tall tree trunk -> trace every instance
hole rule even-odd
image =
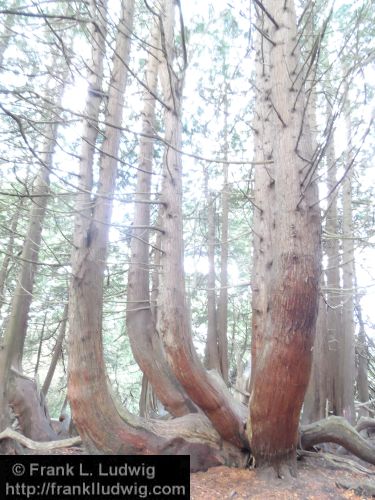
[[[329,405],[329,410],[336,415],[341,415],[341,395],[339,366],[341,358],[340,354],[341,350],[341,345],[340,338],[342,334],[341,301],[340,290],[341,286],[340,281],[340,261],[337,201],[337,164],[335,156],[335,147],[333,131],[327,146],[327,187],[328,193],[332,193],[328,200],[329,205],[326,213],[325,232],[325,246],[327,258],[327,265],[325,273],[326,277],[327,324],[328,354],[328,369],[327,376],[328,392],[327,397]],[[329,123],[333,120],[330,107],[327,111],[327,122]]]
[[[247,443],[243,431],[243,423],[241,414],[229,392],[213,376],[206,372],[199,359],[193,345],[188,315],[185,289],[183,259],[182,199],[182,168],[180,151],[181,147],[181,103],[184,75],[177,76],[174,66],[174,1],[168,0],[163,20],[165,39],[162,49],[165,57],[161,73],[164,99],[168,107],[165,113],[165,141],[167,145],[165,149],[162,191],[162,201],[164,202],[161,264],[162,268],[160,284],[158,330],[162,337],[168,360],[176,376],[190,397],[207,415],[222,438],[240,447],[246,447]]]
[[[218,334],[217,325],[216,302],[216,283],[215,260],[216,234],[215,214],[216,210],[216,200],[214,194],[209,192],[208,181],[208,171],[206,168],[205,175],[205,191],[207,207],[207,253],[208,257],[207,302],[207,337],[205,353],[205,365],[207,369],[214,369],[221,375],[221,369],[219,355]]]
[[[167,422],[146,422],[129,414],[115,403],[108,386],[103,354],[102,330],[103,283],[113,196],[115,187],[117,164],[116,156],[119,143],[119,130],[126,79],[125,63],[129,60],[130,38],[134,8],[134,1],[122,2],[122,17],[119,26],[109,96],[107,125],[103,147],[98,192],[89,226],[89,234],[82,234],[81,210],[77,209],[74,236],[74,245],[72,257],[72,277],[69,306],[70,344],[68,390],[74,421],[84,442],[94,452],[121,454],[191,454],[191,469],[196,470],[216,464],[243,464],[243,454],[234,446],[224,443],[203,415],[189,415]]]
[[[10,314],[2,341],[0,352],[0,424],[4,425],[7,420],[7,404],[20,406],[19,401],[23,393],[27,399],[29,395],[19,386],[24,384],[22,377],[12,377],[12,368],[22,374],[22,362],[25,338],[27,333],[28,317],[31,303],[41,241],[44,220],[49,194],[49,180],[52,167],[52,158],[56,141],[57,121],[47,128],[44,135],[45,138],[41,147],[40,159],[41,165],[37,175],[32,193],[32,204],[29,216],[29,222],[20,259],[22,263],[10,308]],[[36,427],[42,426],[46,428],[46,438],[50,437],[48,421],[43,424],[39,422],[39,417],[42,412],[38,414],[39,408],[35,406],[35,413],[31,412],[33,404],[25,414],[29,419],[25,433],[29,428],[31,433],[28,437],[44,438]],[[63,91],[63,84],[57,90],[57,103],[61,99]],[[32,384],[27,387],[32,391],[36,389]],[[35,427],[35,434],[32,432]]]
[[[70,338],[68,384],[68,395],[72,411],[73,419],[81,436],[87,443],[104,450],[108,429],[114,430],[108,423],[108,415],[114,407],[108,390],[102,349],[102,325],[103,281],[108,245],[108,236],[112,210],[112,198],[114,194],[117,171],[117,159],[120,137],[120,130],[127,77],[127,66],[130,56],[130,46],[134,12],[134,1],[123,0],[121,6],[121,18],[118,27],[107,106],[105,136],[101,151],[98,190],[95,198],[91,201],[93,170],[93,149],[96,145],[91,143],[86,156],[82,156],[80,163],[80,183],[81,195],[77,197],[72,256],[72,277],[69,299],[69,322]],[[97,374],[94,384],[89,389],[81,380],[90,380],[93,373]],[[89,94],[87,106],[98,110],[97,105],[92,99],[96,94]],[[84,136],[91,131],[89,119],[84,125]],[[98,54],[96,63],[102,65],[102,60]],[[84,137],[83,148],[86,141]]]
[[[320,289],[318,313],[316,324],[316,334],[313,349],[313,360],[309,384],[306,393],[303,406],[302,423],[310,423],[324,418],[326,413],[327,391],[328,387],[327,382],[327,372],[328,368],[327,359],[327,350],[328,346],[327,337],[327,308],[323,290],[325,285],[324,275],[322,272],[320,280]],[[307,26],[305,27],[307,34],[305,74],[306,84],[307,113],[311,134],[313,154],[315,158],[319,153],[318,141],[317,139],[318,129],[316,115],[317,105],[316,74],[318,63],[316,56],[317,51],[314,49],[319,40],[321,33],[317,34],[318,28],[316,25],[315,5],[311,2],[307,0],[306,4],[307,10],[305,14],[307,18]],[[321,263],[323,260],[323,256],[321,253],[320,257]]]
[[[370,397],[369,391],[368,364],[369,354],[364,322],[362,314],[362,309],[357,289],[356,292],[356,314],[358,319],[359,329],[356,350],[358,358],[357,377],[356,382],[357,384],[358,398],[361,403],[365,403],[369,401]],[[359,412],[359,416],[369,416],[369,411],[360,406]]]
[[[256,168],[255,181],[256,196],[254,217],[258,219],[254,228],[255,242],[253,289],[255,295],[253,306],[253,316],[256,328],[256,337],[252,352],[253,364],[248,431],[251,448],[258,466],[274,466],[280,475],[284,465],[291,466],[294,471],[298,436],[299,417],[310,374],[317,313],[320,269],[320,219],[317,187],[312,178],[314,171],[311,132],[305,117],[305,102],[297,41],[295,9],[292,1],[266,0],[263,4],[265,14],[262,31],[271,41],[263,39],[258,46],[259,57],[269,55],[263,62],[270,74],[258,71],[257,88],[261,89],[263,102],[261,120],[267,121],[265,127],[270,127],[265,140],[270,140],[272,155],[265,159],[273,161],[272,175],[265,164]],[[265,44],[271,44],[272,48],[261,52]]]
[[[220,248],[221,252],[220,267],[220,289],[217,310],[217,323],[218,341],[220,365],[221,373],[224,381],[228,385],[228,340],[227,336],[228,322],[228,267],[229,245],[228,241],[229,235],[229,194],[228,171],[228,163],[223,164],[223,173],[224,179],[221,197],[222,208],[221,221],[221,243]],[[229,141],[228,136],[228,85],[226,85],[224,99],[224,160],[227,162],[228,158]]]
[[[355,365],[354,320],[354,241],[352,213],[352,174],[353,170],[352,131],[348,98],[348,85],[346,88],[346,101],[345,117],[348,140],[347,157],[347,165],[349,169],[343,183],[342,192],[343,218],[342,228],[343,232],[342,251],[343,287],[342,333],[341,342],[341,352],[339,369],[342,401],[341,413],[349,422],[353,424],[355,420],[354,399]]]
[[[159,28],[156,24],[153,30],[149,46],[150,50],[146,73],[146,83],[148,91],[144,92],[142,119],[142,137],[140,143],[140,162],[137,176],[136,193],[131,245],[131,255],[128,276],[128,288],[127,331],[135,359],[147,379],[146,385],[150,382],[157,396],[169,412],[177,417],[195,411],[193,405],[167,365],[162,344],[157,334],[155,321],[153,317],[150,300],[150,223],[151,185],[154,144],[151,138],[155,131],[156,122],[155,117],[155,94],[157,90],[158,70],[160,53]]]

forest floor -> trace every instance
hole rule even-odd
[[[260,476],[254,469],[239,469],[222,466],[212,468],[205,472],[191,473],[191,500],[242,500],[246,499],[257,500],[342,500],[340,499],[364,500],[375,498],[375,467],[350,455],[318,454],[313,457],[304,457],[298,461],[298,478],[280,479]],[[73,447],[53,450],[41,454],[86,455],[86,452],[80,447]],[[41,453],[34,450],[25,450],[25,454],[39,454]],[[356,490],[343,488],[342,484],[350,484]]]
[[[372,476],[352,470],[349,465],[345,471],[340,464],[339,468],[323,459],[308,457],[298,462],[298,475],[296,479],[277,479],[263,478],[254,470],[235,469],[222,466],[210,469],[205,472],[191,473],[191,500],[239,500],[243,499],[266,500],[276,499],[289,500],[295,499],[304,500],[339,499],[372,499],[371,493],[366,495],[361,489],[356,491],[359,495],[352,490],[347,490],[338,485],[346,483],[361,487],[365,484],[375,497],[375,468],[365,464],[366,468],[372,472]]]

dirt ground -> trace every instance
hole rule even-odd
[[[191,473],[191,500],[224,500],[229,499],[238,500],[243,499],[266,500],[276,499],[289,500],[293,499],[308,500],[333,499],[370,499],[370,496],[355,494],[353,490],[348,490],[338,487],[336,483],[346,482],[357,483],[365,483],[375,486],[375,467],[365,466],[373,472],[371,476],[365,474],[342,469],[326,463],[326,461],[315,458],[305,458],[298,463],[298,479],[283,480],[279,479],[266,479],[261,477],[253,470],[234,469],[222,466],[210,469],[206,472]]]
[[[221,466],[212,468],[205,472],[191,473],[191,500],[241,500],[245,499],[262,500],[270,500],[274,499],[283,500],[322,500],[329,499],[333,500],[348,499],[364,500],[375,498],[375,467],[350,455],[346,455],[342,458],[336,457],[341,462],[339,465],[327,459],[316,457],[304,457],[298,461],[298,477],[290,479],[263,478],[253,469],[238,469]],[[85,455],[84,449],[80,447],[73,447],[53,450],[41,454]],[[341,488],[338,484],[348,482],[355,486],[366,486],[370,488],[373,494],[357,494],[352,490]],[[25,450],[25,454],[39,454],[41,453],[33,450]]]

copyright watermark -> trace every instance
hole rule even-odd
[[[13,457],[0,455],[0,500],[22,499],[41,500],[56,500],[88,498],[92,500],[102,500],[106,498],[111,500],[162,499],[172,498],[185,499],[190,499],[190,461],[188,456],[93,456],[63,455],[35,456],[31,455]]]
[[[19,463],[17,463],[12,466],[12,471],[14,476],[19,477],[25,476],[24,475],[26,471],[26,467],[23,464]]]

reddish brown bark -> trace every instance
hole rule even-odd
[[[172,415],[179,416],[196,411],[195,407],[186,394],[167,365],[162,344],[156,330],[156,326],[151,307],[150,298],[150,227],[151,185],[154,144],[150,138],[155,132],[155,94],[157,90],[157,80],[160,37],[157,25],[153,31],[150,43],[151,48],[146,73],[146,82],[149,92],[145,91],[143,113],[142,130],[143,136],[140,142],[140,162],[137,177],[136,193],[131,245],[131,257],[128,274],[128,284],[127,331],[135,360],[151,385],[157,396],[165,407]]]
[[[318,301],[320,224],[317,187],[312,180],[313,169],[308,160],[312,155],[310,130],[304,120],[305,95],[301,92],[302,78],[297,76],[291,87],[289,67],[299,74],[299,54],[296,48],[296,17],[291,1],[284,10],[283,4],[275,0],[263,1],[266,12],[260,29],[274,42],[271,48],[268,40],[260,40],[269,47],[264,50],[259,45],[259,56],[263,58],[259,64],[257,87],[261,89],[261,120],[266,130],[265,138],[270,146],[270,153],[263,152],[263,159],[273,160],[272,170],[266,165],[257,167],[255,181],[256,200],[255,207],[254,245],[258,246],[254,256],[253,303],[253,329],[252,360],[253,364],[248,429],[250,444],[258,466],[273,465],[279,470],[285,464],[294,465],[298,434],[299,417],[310,374]]]
[[[243,429],[243,422],[241,414],[229,392],[225,390],[211,374],[207,373],[199,359],[193,345],[188,315],[185,289],[183,259],[182,196],[182,168],[181,157],[178,152],[181,148],[181,101],[183,85],[183,76],[170,71],[173,66],[174,26],[174,6],[172,1],[168,0],[164,25],[166,42],[163,48],[166,59],[163,65],[162,82],[165,102],[169,105],[165,113],[165,140],[168,145],[165,150],[162,191],[162,200],[165,206],[162,213],[163,231],[161,238],[162,247],[159,304],[158,330],[163,340],[168,360],[177,378],[191,398],[206,414],[222,438],[241,448],[248,446]]]

